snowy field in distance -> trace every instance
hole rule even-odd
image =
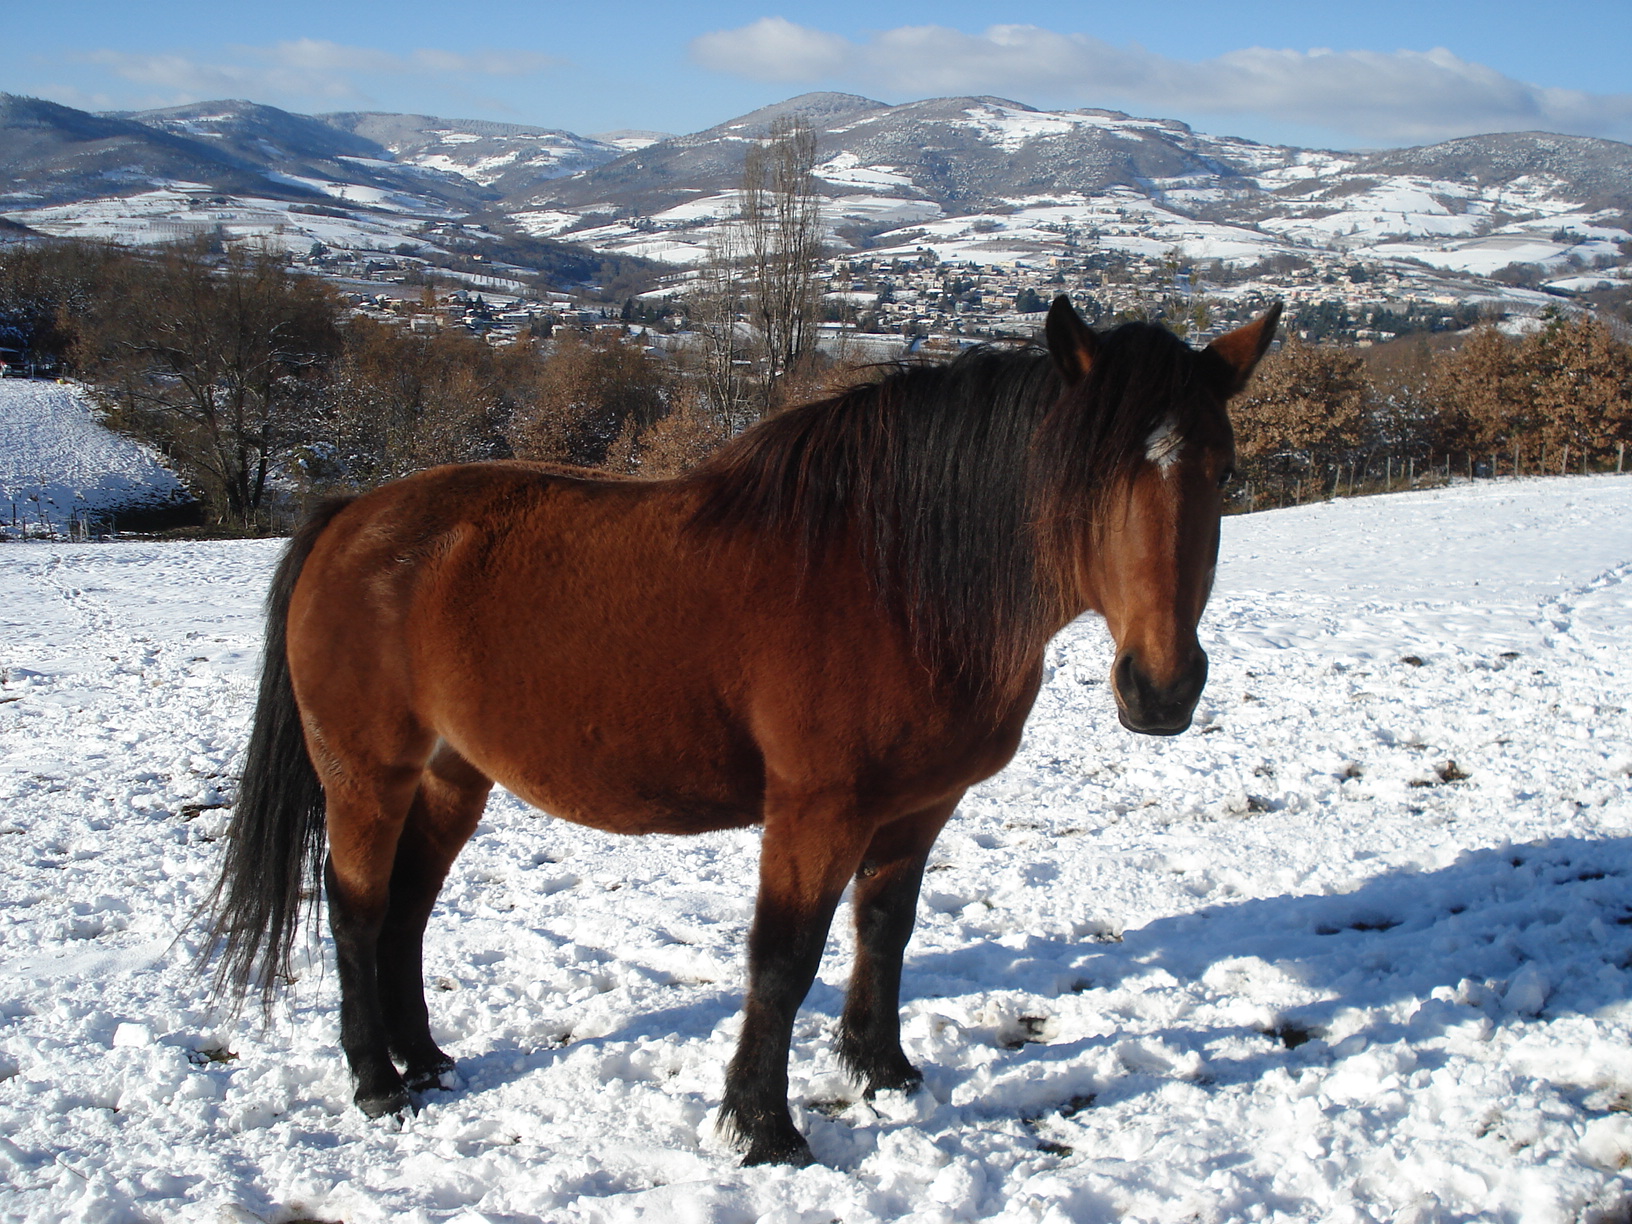
[[[0,530],[65,532],[65,524],[73,515],[163,506],[189,500],[179,480],[150,449],[103,426],[82,387],[53,381],[0,379],[0,519]]]
[[[336,1043],[335,976],[314,951],[270,1030],[217,1018],[186,958],[197,940],[185,920],[210,884],[251,698],[261,596],[276,542],[0,546],[0,1221],[677,1221],[746,1224],[1169,1221],[1589,1221],[1632,1200],[1632,651],[1632,477],[1486,483],[1227,519],[1218,590],[1202,628],[1214,671],[1192,732],[1168,741],[1131,736],[1116,726],[1105,684],[1109,644],[1096,622],[1062,634],[1022,750],[1009,770],[971,794],[934,853],[905,974],[904,1035],[928,1090],[864,1103],[838,1073],[829,1033],[840,1008],[850,936],[839,930],[794,1035],[791,1094],[819,1167],[741,1170],[711,1131],[735,1032],[757,835],[622,840],[537,817],[497,796],[434,915],[427,957],[434,1028],[464,1076],[403,1125],[358,1115]]]

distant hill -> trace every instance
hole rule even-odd
[[[256,166],[285,188],[323,191],[325,184],[349,184],[400,194],[407,200],[427,199],[473,212],[487,206],[495,196],[479,183],[461,174],[397,159],[392,152],[374,139],[321,120],[250,102],[235,101],[199,103],[131,114],[130,119],[176,136],[209,145],[224,158],[246,166]]]
[[[272,242],[299,257],[314,247],[350,251],[357,262],[405,252],[466,276],[486,258],[497,263],[495,285],[553,267],[597,277],[600,257],[632,255],[680,265],[703,258],[722,220],[733,215],[745,151],[783,115],[803,116],[818,138],[817,180],[832,247],[1008,264],[1101,252],[1147,260],[1171,251],[1243,265],[1279,258],[1426,267],[1461,282],[1445,291],[1472,294],[1472,281],[1512,264],[1537,265],[1554,278],[1604,270],[1618,283],[1632,229],[1632,145],[1537,132],[1473,136],[1416,148],[1363,152],[1296,148],[1199,133],[1180,122],[1094,109],[1051,111],[996,97],[948,97],[892,105],[849,93],[803,94],[688,135],[620,131],[593,138],[547,127],[375,112],[302,116],[250,102],[222,101],[118,115],[94,115],[34,99],[0,96],[0,167],[9,182],[0,207],[11,221],[45,232],[140,243],[204,233]]]
[[[617,145],[563,131],[524,125],[373,112],[349,112],[320,115],[316,119],[342,132],[363,137],[401,163],[458,175],[483,187],[500,199],[522,198],[549,180],[580,173],[615,159],[625,151]]]
[[[6,208],[24,208],[140,191],[160,180],[180,180],[206,184],[219,191],[276,192],[278,188],[261,169],[196,141],[128,117],[96,115],[38,99],[0,93],[0,179],[7,185],[0,198]]]

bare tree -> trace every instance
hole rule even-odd
[[[277,463],[307,440],[326,369],[341,348],[331,291],[313,279],[297,275],[271,254],[233,250],[216,260],[203,244],[166,250],[151,259],[128,259],[85,314],[75,348],[78,362],[115,424],[159,445],[196,484],[218,520],[244,526],[264,526],[269,477]]]
[[[332,368],[304,467],[318,488],[335,491],[361,489],[440,463],[468,462],[503,457],[510,451],[501,430],[518,404],[530,393],[538,363],[525,345],[499,350],[461,332],[424,336],[365,318],[353,319],[344,329],[345,352]]]
[[[722,225],[710,242],[708,257],[699,270],[688,300],[688,310],[699,345],[695,355],[699,382],[710,407],[730,433],[740,430],[756,415],[761,396],[752,372],[752,346],[747,343],[747,325],[739,322],[747,301],[749,262],[745,254],[743,227],[735,221]]]
[[[760,399],[762,415],[774,410],[778,387],[815,348],[819,310],[817,275],[822,251],[819,200],[815,188],[816,137],[809,123],[790,115],[774,120],[768,138],[750,149],[745,162],[741,196],[741,230],[746,252],[752,319],[764,339],[764,375]]]

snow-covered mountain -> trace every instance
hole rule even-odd
[[[506,199],[527,194],[546,181],[581,173],[621,156],[627,146],[559,130],[513,124],[372,112],[322,114],[316,119],[344,132],[352,133],[388,150],[398,162],[458,175],[490,189]],[[621,139],[628,141],[633,134],[624,134]]]
[[[1182,123],[1101,110],[1043,111],[997,97],[943,98],[892,106],[852,95],[812,94],[625,155],[584,174],[546,184],[530,201],[510,201],[516,221],[534,231],[682,261],[706,245],[707,227],[732,212],[744,149],[779,115],[799,112],[815,127],[819,146],[818,174],[835,237],[993,261],[1056,253],[1087,238],[1137,254],[1180,246],[1190,255],[1246,261],[1301,247],[1349,252],[1362,259],[1414,258],[1452,271],[1487,273],[1511,262],[1615,259],[1632,226],[1632,145],[1532,132],[1476,137],[1420,148],[1361,154],[1302,149],[1197,133]]]
[[[404,205],[424,200],[469,211],[484,207],[490,197],[475,180],[465,175],[397,159],[377,142],[321,120],[242,100],[199,103],[129,114],[129,120],[208,147],[225,162],[255,168],[281,186],[339,197],[338,188],[358,188],[360,202],[376,202],[372,193],[385,192]]]
[[[207,185],[221,192],[278,191],[262,167],[244,163],[203,142],[123,116],[96,115],[39,99],[0,93],[0,206],[8,211],[141,192],[157,182],[182,181]]]
[[[1188,258],[1250,263],[1278,255],[1319,253],[1363,263],[1413,260],[1458,276],[1483,276],[1514,262],[1546,265],[1554,276],[1618,274],[1632,230],[1632,145],[1534,132],[1476,136],[1419,148],[1364,152],[1301,149],[1198,133],[1182,123],[1101,110],[1048,111],[993,97],[937,98],[894,106],[851,94],[817,93],[796,97],[696,133],[617,132],[591,138],[544,127],[369,112],[305,117],[250,103],[221,102],[101,117],[30,99],[0,98],[0,165],[12,178],[2,204],[12,220],[51,232],[93,233],[133,242],[169,238],[177,226],[242,222],[241,217],[190,219],[176,213],[210,191],[261,210],[266,229],[281,235],[291,203],[318,200],[354,221],[360,250],[393,250],[421,220],[458,218],[680,265],[700,258],[723,220],[733,215],[744,152],[782,115],[801,115],[817,133],[819,186],[832,245],[993,263],[1046,260],[1096,250],[1148,257],[1179,249]],[[334,242],[342,225],[330,227],[313,241]],[[122,212],[149,217],[139,225],[120,224]]]

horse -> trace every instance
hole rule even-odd
[[[852,879],[856,951],[835,1045],[867,1095],[922,1083],[900,1044],[900,978],[928,853],[967,788],[1001,770],[1017,750],[1053,635],[1088,610],[1103,616],[1117,645],[1110,686],[1124,728],[1161,737],[1186,730],[1208,671],[1195,631],[1211,588],[1234,440],[1226,409],[1272,341],[1280,306],[1196,350],[1157,324],[1133,322],[1096,334],[1061,295],[1046,316],[1043,345],[974,347],[944,365],[902,366],[868,384],[770,416],[679,478],[646,480],[520,461],[434,467],[319,509],[293,535],[272,578],[259,696],[212,912],[218,990],[273,1003],[303,910],[322,882],[338,967],[342,1047],[365,1115],[401,1114],[455,1067],[431,1037],[422,979],[422,937],[441,883],[478,821],[494,781],[548,814],[613,833],[684,833],[763,825],[741,1037],[727,1070],[718,1121],[750,1164],[811,1162],[811,1151],[789,1115],[787,1070],[792,1023],[816,973],[835,908]]]

